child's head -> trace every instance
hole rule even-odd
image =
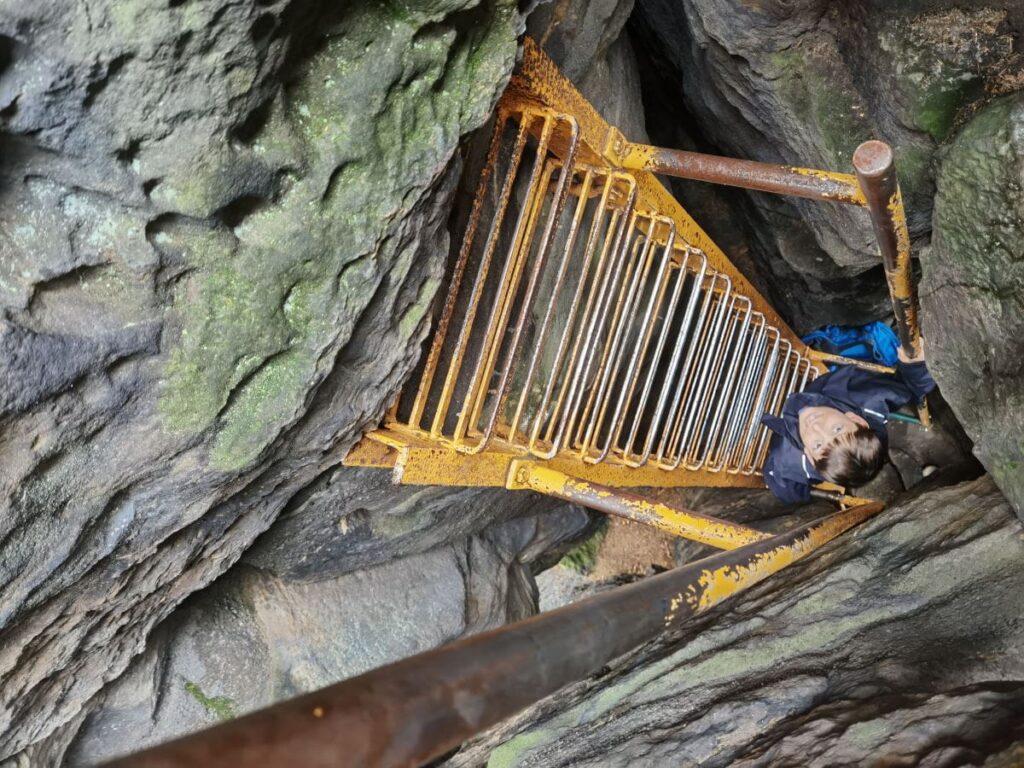
[[[813,462],[816,469],[824,479],[837,485],[856,488],[864,485],[877,475],[883,463],[883,454],[881,442],[878,436],[870,427],[858,426],[855,430],[843,433],[827,445]]]
[[[817,470],[827,481],[846,487],[860,487],[872,479],[879,471],[884,459],[881,441],[862,416],[852,412],[843,412],[833,408],[821,406],[802,409],[799,415],[799,428],[805,451]]]

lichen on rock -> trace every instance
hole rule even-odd
[[[975,452],[1019,513],[1024,518],[1024,197],[1021,180],[1024,169],[1024,97],[1019,95],[1000,98],[973,117],[955,137],[939,168],[932,246],[923,258],[924,276],[921,288],[924,330],[929,342],[929,364],[945,396],[975,443]]]
[[[978,764],[1024,737],[1019,718],[1024,705],[1019,648],[1024,641],[1020,622],[1007,620],[1021,609],[1024,580],[1019,564],[1024,551],[1018,523],[989,477],[910,497],[782,573],[664,637],[608,665],[601,673],[565,689],[471,742],[443,764],[448,768],[573,765],[588,766],[734,765],[738,763],[823,766],[863,765],[865,756],[898,756],[910,763]]]
[[[13,0],[0,8],[0,110],[5,146],[0,165],[0,372],[12,385],[1,394],[0,491],[0,760],[58,731],[143,648],[148,632],[186,597],[224,573],[299,492],[333,466],[365,427],[377,420],[415,362],[448,251],[447,219],[459,167],[458,143],[487,118],[512,69],[522,20],[512,0],[339,4],[295,0],[228,2]]]
[[[941,142],[947,137],[960,110],[983,97],[986,91],[998,90],[997,78],[1004,73],[1006,62],[1013,56],[1013,33],[1004,10],[989,8],[971,9],[949,8],[897,19],[879,30],[879,48],[890,59],[898,93],[915,125],[929,134],[934,141]]]
[[[402,220],[438,175],[459,139],[463,122],[482,123],[496,95],[495,90],[467,87],[473,82],[498,82],[512,64],[515,12],[501,6],[486,36],[477,42],[477,53],[457,47],[455,27],[423,32],[423,27],[463,8],[454,2],[413,14],[396,7],[355,6],[346,16],[346,35],[332,38],[293,76],[283,109],[249,140],[256,147],[287,145],[295,154],[279,153],[266,171],[273,176],[298,167],[303,174],[283,187],[275,201],[263,200],[227,234],[200,233],[181,245],[189,275],[176,292],[175,311],[181,318],[180,342],[173,348],[162,403],[169,427],[197,431],[220,422],[211,457],[217,467],[233,471],[252,461],[301,410],[304,399],[326,372],[330,353],[348,333],[382,278],[380,262],[389,246],[389,223]],[[201,185],[204,178],[220,179],[220,167],[193,169],[190,184]],[[398,326],[410,339],[422,320],[422,311],[414,323],[406,319]],[[407,271],[409,253],[398,253],[393,273]],[[211,252],[206,244],[215,239],[224,245]],[[269,155],[250,152],[250,164]],[[436,288],[438,275],[427,281]]]

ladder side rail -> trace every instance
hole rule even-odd
[[[539,182],[543,169],[543,159],[553,128],[546,116],[523,112],[514,150],[514,160],[503,182],[497,209],[471,291],[468,305],[445,377],[430,432],[435,439],[442,437],[450,405],[455,390],[457,378],[462,369],[464,358],[468,350],[477,312],[480,306],[493,259],[500,237],[500,232],[512,193],[528,138],[530,121],[537,116],[544,120],[541,136],[529,183],[530,190]],[[515,228],[518,233],[526,215],[526,210],[521,210]]]

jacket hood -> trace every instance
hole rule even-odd
[[[831,407],[843,412],[851,412],[861,415],[882,441],[883,449],[887,449],[888,441],[885,426],[888,414],[888,408],[883,412],[869,408],[857,402],[862,399],[856,390],[858,370],[852,367],[844,367],[831,374],[822,376],[810,383],[804,391],[790,395],[784,404],[781,416],[766,414],[762,416],[761,423],[797,448],[802,455],[804,447],[799,432],[799,412],[806,407]]]

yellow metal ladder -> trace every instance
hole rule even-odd
[[[490,148],[428,353],[380,427],[365,435],[344,460],[347,465],[392,468],[396,483],[529,488],[727,550],[523,621],[466,638],[119,761],[118,766],[212,765],[419,765],[444,755],[473,735],[561,687],[596,672],[617,657],[786,568],[882,510],[883,505],[827,491],[847,508],[776,535],[629,494],[621,488],[682,485],[758,487],[770,436],[758,421],[763,412],[778,414],[787,396],[822,374],[833,357],[810,351],[656,179],[654,172],[868,208],[885,264],[901,343],[913,350],[919,344],[907,229],[889,147],[867,141],[853,158],[857,176],[763,164],[632,144],[599,116],[528,39],[521,63],[499,105]]]
[[[528,488],[638,520],[725,549],[767,538],[754,529],[655,503],[616,490],[626,487],[706,486],[763,487],[760,474],[771,437],[759,417],[779,413],[786,398],[826,371],[826,356],[809,349],[653,175],[654,171],[868,207],[874,215],[872,183],[851,175],[738,161],[629,144],[561,75],[530,39],[526,41],[523,60],[498,106],[490,145],[459,252],[447,278],[447,297],[426,356],[381,426],[364,437],[345,458],[346,465],[393,468],[396,483]],[[890,272],[894,303],[906,343],[917,344],[915,296],[896,295],[909,264],[909,241],[894,175],[886,221],[874,220],[883,255],[907,258]],[[877,182],[892,165],[873,152]],[[836,494],[837,501],[862,502]]]

